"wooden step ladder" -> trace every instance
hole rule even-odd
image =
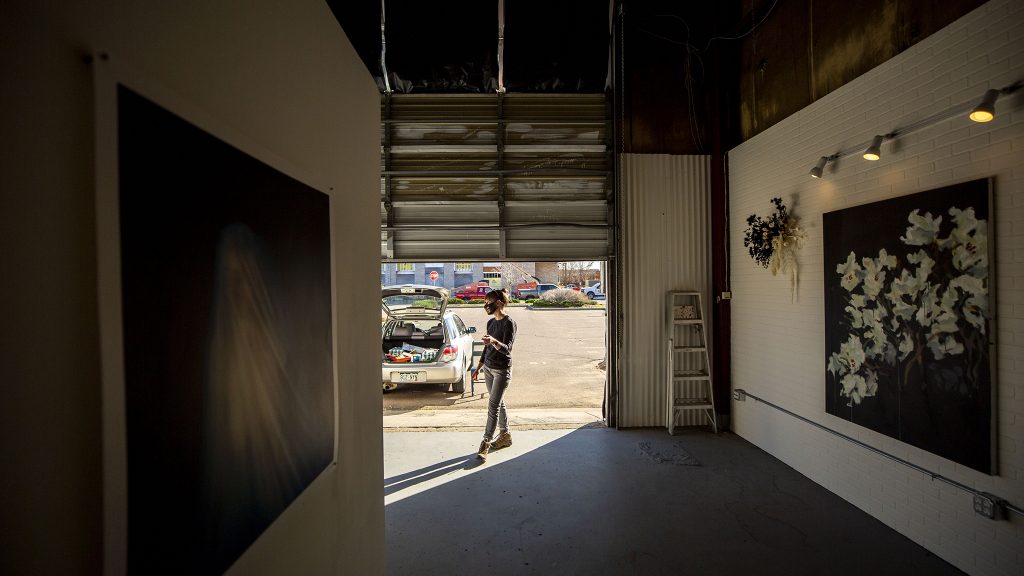
[[[695,291],[670,291],[667,296],[666,308],[667,344],[667,371],[666,375],[667,403],[667,429],[670,434],[674,434],[677,416],[688,411],[702,410],[709,421],[715,434],[717,434],[717,422],[714,404],[704,311],[700,293]]]

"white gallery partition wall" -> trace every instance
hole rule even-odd
[[[854,153],[827,164],[819,180],[808,175],[818,159],[966,103],[977,102],[988,89],[998,89],[1024,79],[1024,10],[1018,1],[994,0],[729,152],[730,265],[732,288],[732,385],[810,420],[975,489],[998,495],[1019,506],[1024,500],[1024,228],[1024,104],[1019,94],[999,99],[993,121],[977,124],[961,114],[883,143],[879,160],[871,162]],[[825,263],[826,233],[834,220],[827,213],[978,180],[992,179],[988,243],[994,242],[990,297],[994,297],[994,370],[991,421],[994,430],[995,464],[991,475],[917,446],[909,435],[894,437],[826,412],[827,357],[826,287],[841,280],[835,262]],[[745,401],[732,400],[732,423],[737,433],[969,574],[1000,575],[1020,574],[1024,552],[1024,521],[1013,513],[1008,520],[991,520],[973,512],[971,494],[890,460],[748,397]],[[772,198],[779,197],[799,220],[806,239],[797,253],[798,285],[794,296],[788,276],[775,276],[751,260],[743,243],[748,216],[770,214]],[[870,376],[862,385],[855,379],[833,399],[848,411],[880,393]],[[885,234],[873,216],[853,224],[862,237]],[[957,353],[954,340],[939,339],[927,354]],[[896,237],[914,225],[908,212]],[[942,211],[943,223],[962,215]],[[947,414],[936,425],[951,425],[954,418]],[[866,265],[858,258],[850,262],[850,267]],[[845,286],[852,289],[855,274]]]

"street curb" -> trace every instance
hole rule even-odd
[[[451,309],[474,308],[482,307],[482,305],[474,304],[448,304],[446,308]],[[506,307],[514,307],[521,308],[528,307],[528,305],[520,303],[516,304],[511,303],[506,305]]]
[[[396,414],[389,414],[385,411],[383,417],[383,427],[385,431],[404,430],[408,431],[419,430],[448,429],[482,430],[487,416],[487,409],[420,409]],[[539,429],[576,428],[593,425],[604,420],[598,407],[588,408],[544,409],[526,409],[512,411],[509,415],[509,427],[516,430]]]
[[[540,307],[526,306],[526,309],[540,311],[582,311],[599,310],[606,311],[607,307],[599,306],[587,305],[589,306],[573,307]]]

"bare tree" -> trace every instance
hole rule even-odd
[[[519,266],[511,262],[506,262],[501,264],[502,286],[510,290],[520,283],[537,282],[537,278]]]
[[[579,287],[583,287],[587,284],[587,280],[591,277],[591,268],[593,261],[586,262],[582,261],[574,262],[559,262],[559,281],[562,285],[573,284]]]

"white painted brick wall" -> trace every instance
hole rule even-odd
[[[730,152],[730,259],[732,290],[732,384],[831,428],[968,485],[1002,496],[1018,506],[1024,506],[1024,92],[999,99],[995,121],[979,125],[964,118],[952,119],[883,145],[881,161],[867,163],[854,154],[827,168],[825,179],[813,179],[807,174],[818,158],[966,102],[979,100],[984,91],[1024,79],[1024,2],[992,0],[929,38],[799,112]],[[997,361],[998,476],[988,476],[825,413],[824,275],[821,222],[822,213],[988,176],[995,177]],[[1015,576],[1024,575],[1024,518],[1011,514],[1009,521],[992,522],[973,514],[971,495],[876,455],[771,408],[748,400],[732,403],[734,431],[969,574]],[[771,197],[781,196],[801,219],[808,237],[800,256],[800,283],[797,302],[791,303],[788,279],[774,276],[752,262],[741,244],[748,214],[767,214]]]

